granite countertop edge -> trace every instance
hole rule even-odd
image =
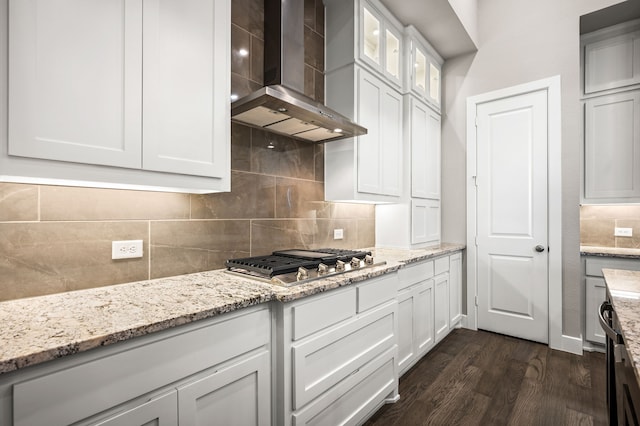
[[[624,248],[612,247],[590,246],[586,246],[580,245],[580,254],[586,256],[609,257],[625,258],[636,259],[640,259],[640,248]]]
[[[640,271],[632,271],[612,269],[603,269],[603,273],[605,281],[607,293],[611,301],[620,325],[626,348],[633,362],[636,378],[640,383]]]
[[[121,284],[36,297],[0,302],[0,323],[4,324],[0,336],[0,375],[27,367],[95,348],[109,345],[170,328],[275,300],[285,303],[394,272],[410,264],[464,250],[465,245],[444,243],[436,247],[413,250],[370,248],[376,259],[385,260],[386,264],[361,271],[355,271],[297,286],[284,287],[232,275],[220,270]]]

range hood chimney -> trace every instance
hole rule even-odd
[[[304,0],[264,0],[264,87],[257,91],[232,103],[231,108],[231,121],[313,143],[323,143],[364,134],[368,131],[341,114],[304,95]]]

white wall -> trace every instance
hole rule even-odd
[[[472,41],[477,45],[479,44],[478,33],[477,14],[478,0],[448,0],[450,4]]]
[[[466,243],[466,193],[465,176],[466,154],[466,97],[556,75],[561,75],[562,93],[562,119],[563,263],[563,334],[576,337],[581,335],[582,299],[579,250],[579,212],[581,117],[579,78],[579,16],[620,2],[620,0],[483,0],[478,2],[478,28],[479,52],[447,60],[443,72],[444,83],[443,94],[444,98],[442,148],[442,240],[449,242]]]

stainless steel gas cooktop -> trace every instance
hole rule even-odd
[[[313,250],[296,249],[276,251],[269,255],[226,260],[225,264],[227,268],[227,272],[287,287],[337,275],[358,269],[362,269],[386,264],[386,262],[375,262],[370,251],[347,250],[324,248]]]

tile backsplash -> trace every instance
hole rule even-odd
[[[592,246],[626,248],[640,248],[640,205],[583,205],[580,209],[580,225],[581,245]],[[633,237],[618,237],[614,236],[615,227],[632,228]]]
[[[0,301],[221,268],[226,258],[264,254],[277,249],[297,247],[316,248],[328,246],[342,248],[374,246],[374,206],[324,202],[324,154],[322,145],[316,146],[242,126],[232,124],[232,172],[230,193],[199,195],[0,183]],[[263,0],[232,0],[232,92],[242,96],[262,86],[263,36]],[[322,0],[305,0],[305,94],[322,101],[324,92],[323,72],[324,64],[324,21]],[[111,240],[143,239],[144,258],[139,259],[111,260]],[[344,228],[344,239],[335,241],[332,237],[334,228]],[[234,53],[244,47],[250,54],[245,57]],[[270,141],[276,149],[266,148]]]

